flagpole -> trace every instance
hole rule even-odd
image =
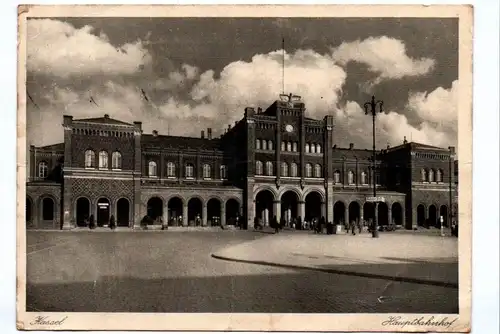
[[[282,39],[282,94],[285,94],[285,41],[283,36]]]

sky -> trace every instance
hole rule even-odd
[[[339,146],[348,146],[351,142],[358,148],[372,148],[372,119],[364,113],[363,105],[374,95],[385,103],[383,112],[377,115],[376,135],[378,148],[400,145],[406,135],[407,140],[440,147],[457,146],[458,95],[458,20],[438,18],[383,18],[379,19],[355,18],[104,18],[85,18],[29,19],[27,36],[27,144],[39,146],[63,142],[62,115],[71,115],[75,118],[101,117],[105,114],[125,122],[142,121],[145,134],[155,130],[164,135],[199,136],[201,131],[209,127],[213,128],[214,136],[220,135],[228,125],[242,118],[246,106],[267,108],[283,91],[301,96],[306,105],[306,117],[321,118],[328,114],[335,117],[334,142]]]

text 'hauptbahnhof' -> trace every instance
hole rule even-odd
[[[244,228],[252,227],[256,216],[267,226],[272,218],[291,220],[299,217],[303,222],[322,217],[328,222],[343,223],[369,220],[376,215],[379,225],[394,224],[410,229],[423,225],[437,226],[443,220],[445,227],[457,219],[457,190],[458,170],[454,147],[442,148],[410,142],[402,137],[400,145],[376,151],[376,161],[373,169],[372,150],[337,146],[333,142],[335,127],[333,115],[318,119],[306,118],[305,103],[291,95],[277,100],[267,109],[246,108],[242,119],[226,129],[220,137],[214,138],[210,127],[197,138],[164,135],[154,130],[152,134],[143,134],[141,122],[126,123],[104,114],[102,118],[75,119],[71,116],[63,116],[64,142],[44,147],[30,146],[26,201],[26,227],[33,229],[69,229],[84,227],[91,215],[98,226],[106,226],[112,216],[120,227],[139,228],[145,216],[149,216],[155,226],[157,221],[168,222],[168,226],[224,226],[234,224],[237,216]],[[373,182],[382,201],[376,207],[368,199],[373,193]]]

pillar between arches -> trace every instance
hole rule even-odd
[[[202,205],[202,226],[206,226],[208,225],[207,208],[207,204],[205,201]]]
[[[305,201],[299,201],[298,204],[298,215],[303,221],[305,217]]]
[[[327,222],[329,221],[327,216],[326,203],[325,201],[322,201],[320,206],[321,210],[321,217],[324,217],[327,221]],[[332,220],[333,222],[333,219]]]
[[[226,213],[225,204],[224,200],[221,204],[220,223],[222,227],[226,225]]]
[[[281,217],[281,201],[279,200],[275,200],[273,203],[273,208],[274,214],[276,217],[278,222],[280,221]],[[270,222],[272,219],[272,217],[270,217]]]
[[[183,201],[183,208],[182,225],[184,226],[188,226],[188,205],[187,201],[185,204]]]

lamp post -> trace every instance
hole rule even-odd
[[[372,116],[373,134],[373,146],[372,151],[373,155],[372,175],[373,182],[374,212],[372,232],[372,238],[378,238],[378,231],[377,212],[376,185],[376,137],[375,139],[376,134],[375,130],[376,114],[383,111],[383,101],[379,100],[375,101],[375,96],[372,96],[371,101],[364,104],[365,113],[366,115],[370,114]],[[378,110],[376,109],[378,105]]]

